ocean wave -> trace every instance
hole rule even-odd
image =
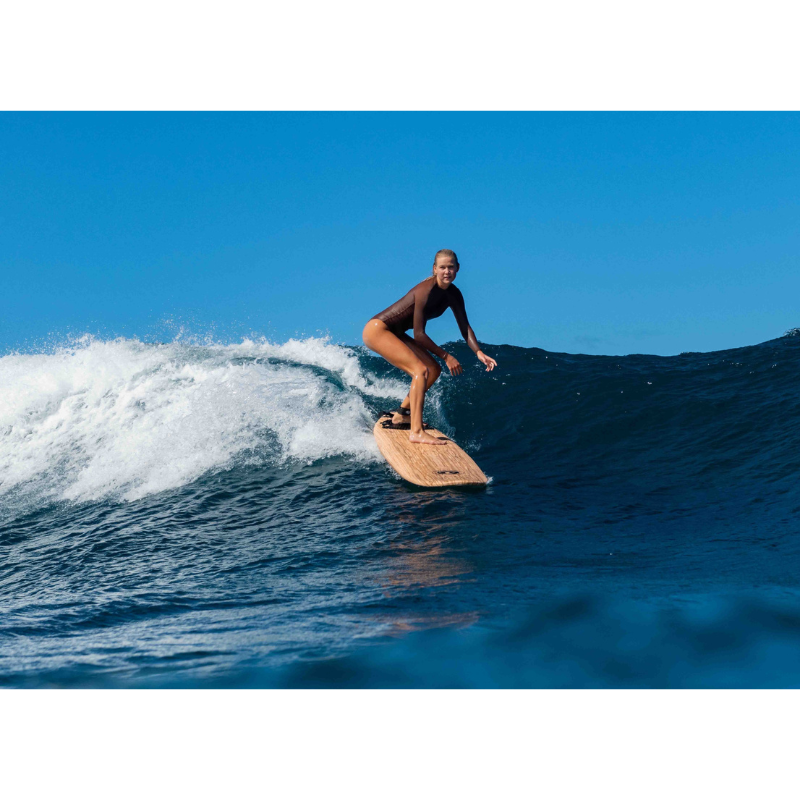
[[[402,398],[408,383],[397,370],[363,348],[337,345],[323,339],[221,343],[186,339],[153,345],[132,339],[84,339],[43,352],[0,357],[0,579],[6,611],[0,619],[0,682],[4,685],[100,685],[103,681],[225,685],[524,686],[796,686],[800,487],[800,336],[788,336],[748,348],[673,356],[587,356],[508,346],[485,346],[500,366],[488,374],[462,343],[446,345],[465,366],[462,376],[441,375],[426,406],[426,417],[467,449],[493,481],[481,492],[417,490],[394,476],[377,451],[370,431],[379,409]]]
[[[434,689],[505,688],[800,688],[800,675],[796,667],[800,653],[800,604],[792,592],[678,597],[670,603],[627,600],[585,592],[552,598],[504,620],[487,625],[437,627],[381,642],[382,646],[361,646],[346,656],[310,662],[296,662],[281,669],[244,671],[205,681],[204,686],[304,688],[430,688]],[[182,685],[174,680],[151,680],[144,685]]]
[[[402,398],[406,389],[400,380],[376,377],[361,365],[356,351],[316,338],[278,343],[246,340],[238,344],[197,344],[180,341],[164,344],[146,344],[134,339],[99,340],[87,336],[71,344],[40,354],[11,354],[0,358],[0,495],[7,499],[23,488],[26,499],[88,502],[110,497],[132,500],[187,484],[203,474],[238,464],[257,464],[292,459],[308,462],[336,455],[371,461],[379,457],[370,430],[371,413],[365,401],[368,397]]]
[[[338,456],[372,464],[380,460],[370,429],[380,405],[402,399],[408,386],[400,373],[363,348],[345,347],[317,337],[277,343],[247,339],[232,345],[184,340],[152,345],[133,339],[99,340],[88,336],[48,352],[0,357],[0,495],[8,505],[63,501],[89,502],[110,498],[132,500],[187,485],[202,475],[238,466],[311,462]],[[800,338],[787,336],[751,348],[667,357],[638,355],[622,357],[572,355],[506,346],[490,348],[501,366],[488,375],[461,344],[449,346],[468,368],[456,381],[445,374],[432,391],[425,415],[474,454],[487,454],[493,474],[505,463],[508,481],[532,478],[614,485],[650,480],[652,491],[747,480],[751,487],[789,478],[800,467],[797,357]]]

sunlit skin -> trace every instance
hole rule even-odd
[[[392,332],[383,320],[371,319],[364,328],[363,339],[365,344],[411,377],[411,386],[408,394],[401,404],[401,408],[410,409],[410,442],[442,446],[448,442],[434,437],[423,430],[423,411],[425,396],[440,375],[442,369],[429,351],[419,343],[407,337],[405,342]],[[447,255],[437,255],[433,268],[433,276],[440,289],[447,290],[452,285],[459,270],[455,257]],[[458,360],[452,354],[444,353],[443,359],[452,376],[461,375],[463,370]],[[485,366],[487,371],[493,370],[498,363],[478,349],[476,356]],[[395,414],[392,421],[397,424],[405,422],[408,418],[400,414]]]

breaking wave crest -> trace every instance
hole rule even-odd
[[[405,388],[399,380],[379,378],[360,365],[357,352],[322,339],[290,340],[283,344],[246,340],[238,344],[199,345],[180,342],[150,345],[134,339],[97,340],[88,336],[48,353],[5,355],[0,361],[0,496],[6,503],[21,490],[39,500],[94,501],[106,498],[132,500],[189,483],[203,474],[241,464],[259,464],[296,458],[308,462],[339,455],[370,461],[378,456],[370,430],[371,413],[365,402],[366,397],[402,398]]]

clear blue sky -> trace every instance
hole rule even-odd
[[[455,248],[463,266],[456,282],[464,293],[471,322],[481,340],[573,352],[666,354],[740,346],[774,338],[800,322],[800,115],[796,113],[264,113],[1,113],[0,121],[0,352],[79,333],[167,338],[177,328],[224,339],[254,333],[276,340],[328,332],[335,341],[357,344],[365,321],[427,275],[436,249]],[[435,341],[455,340],[457,325],[448,314],[428,327]]]

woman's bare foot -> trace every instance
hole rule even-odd
[[[396,425],[405,424],[409,423],[410,417],[407,415],[403,415],[398,413],[394,413],[392,419],[392,423]]]
[[[409,441],[413,443],[417,443],[433,445],[445,445],[448,441],[444,439],[439,439],[424,431],[417,433],[410,433]]]

